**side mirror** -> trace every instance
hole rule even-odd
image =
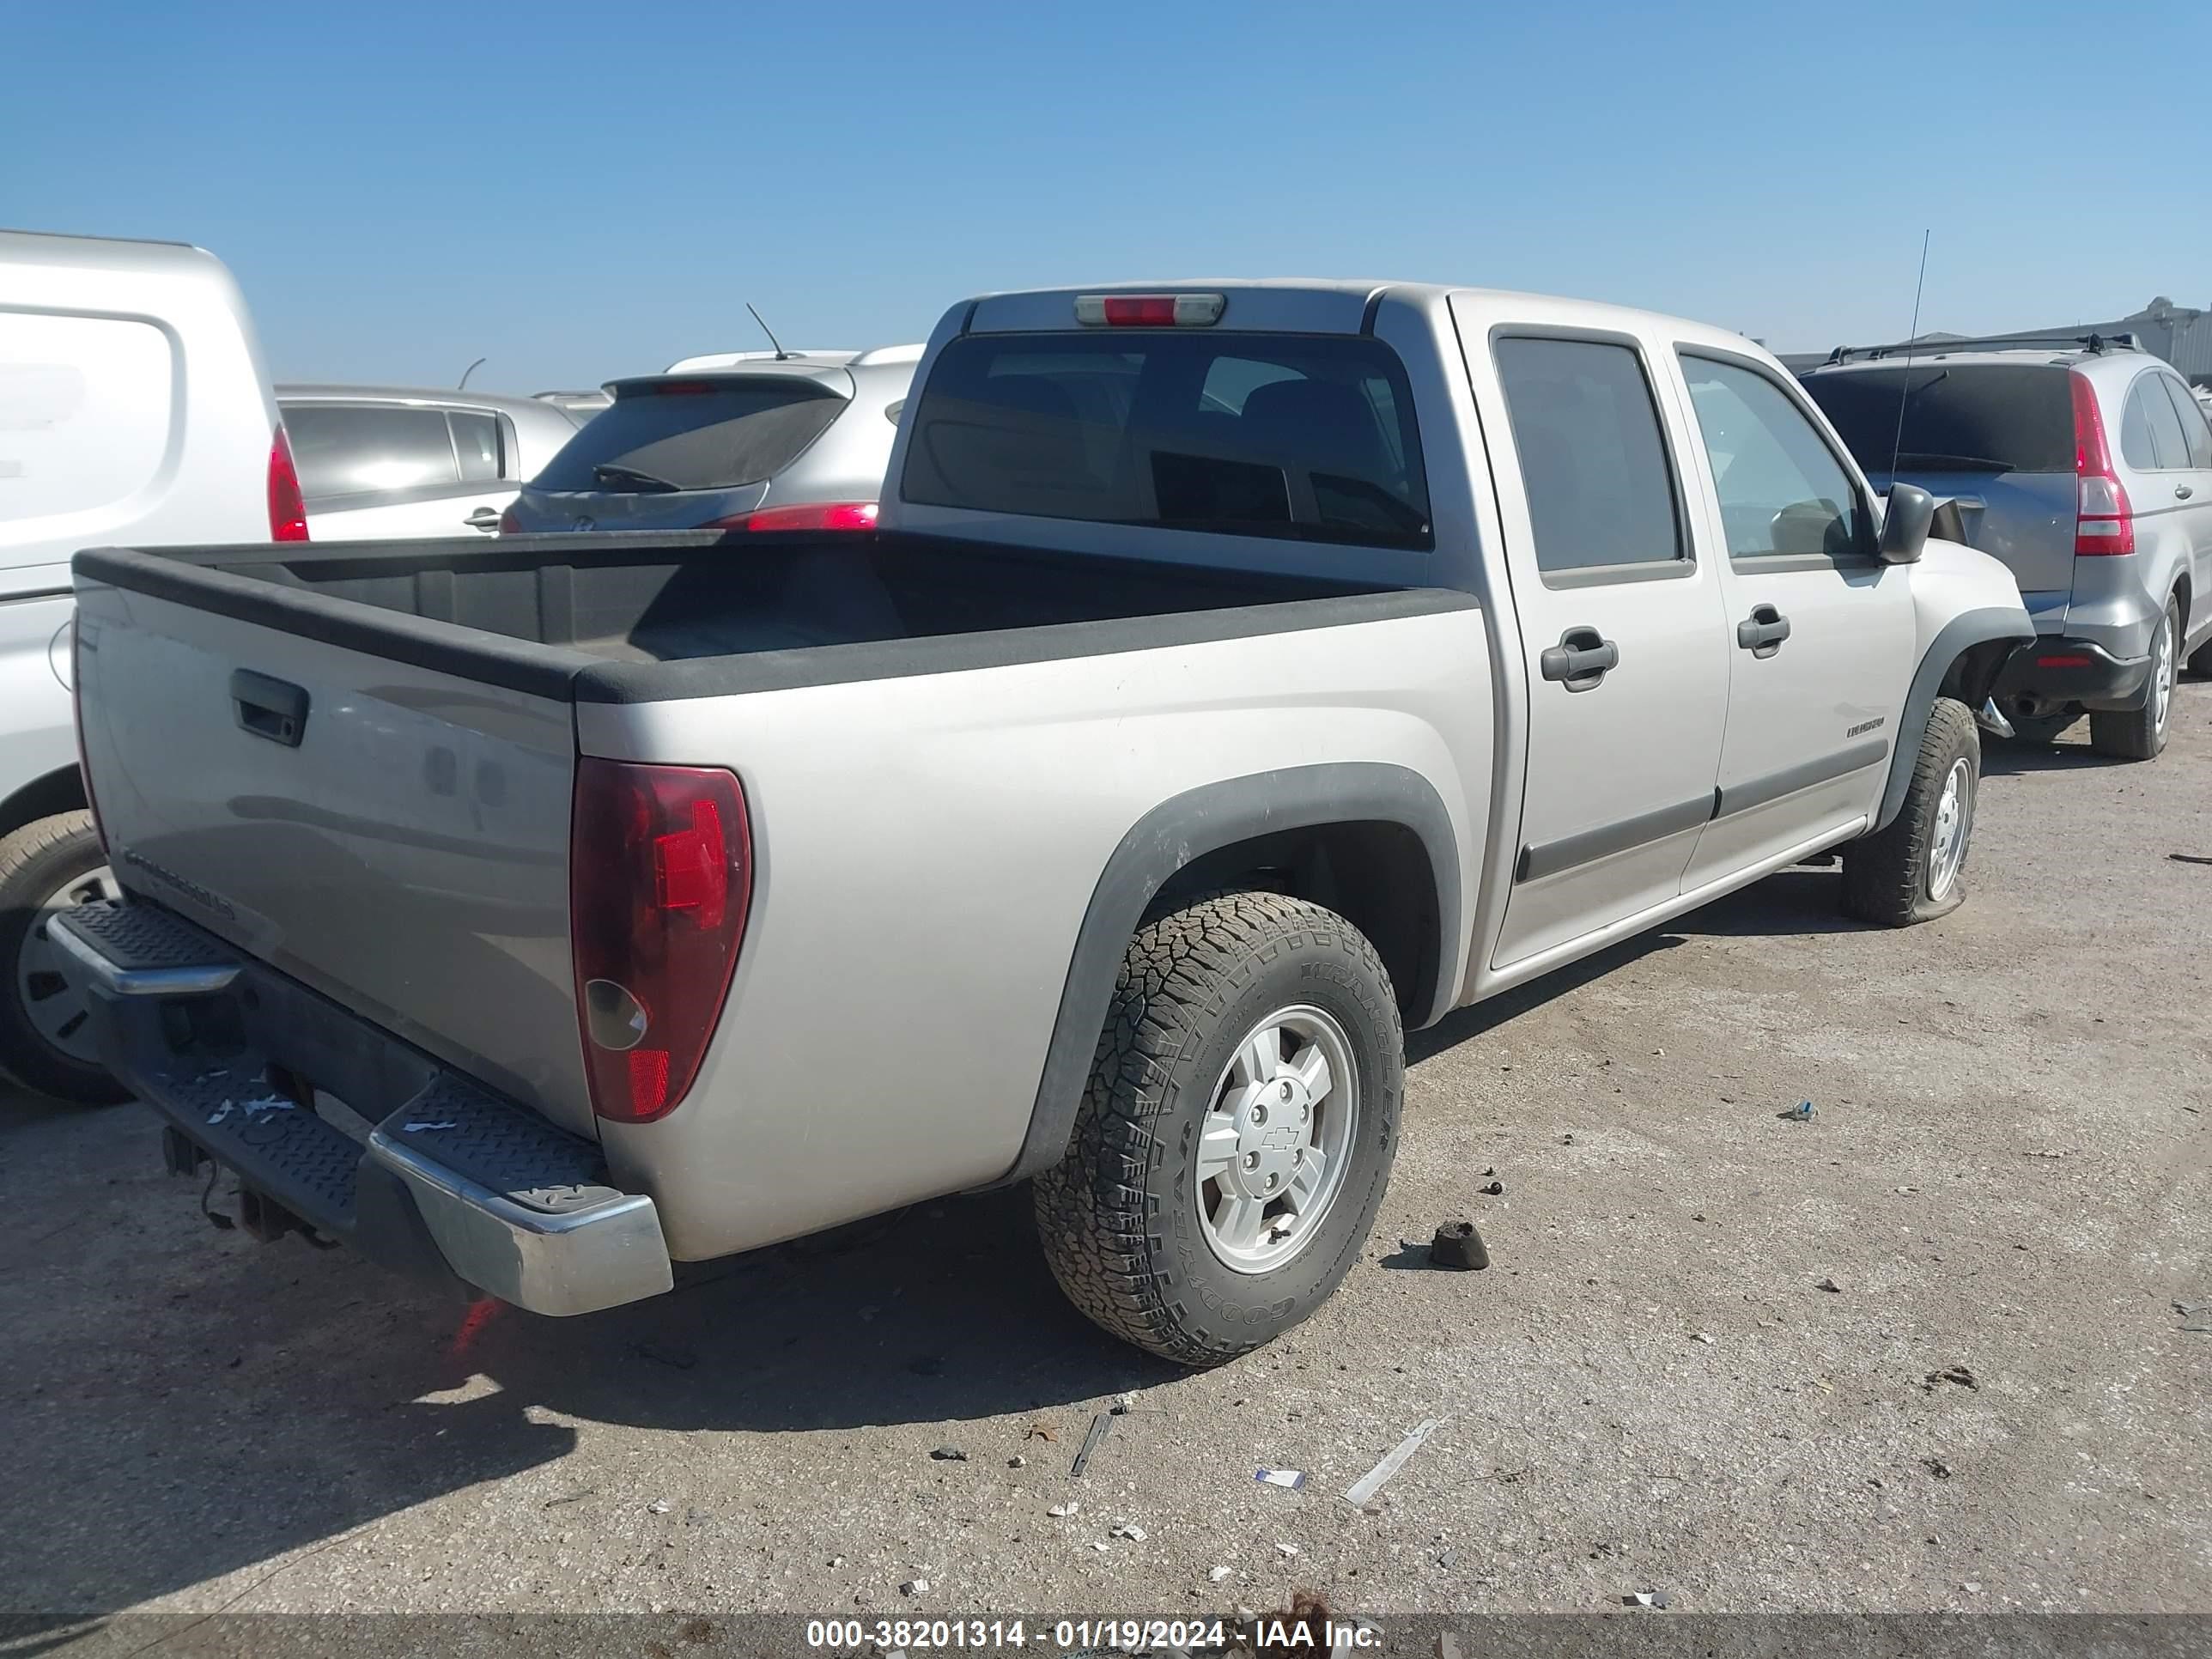
[[[1936,515],[1936,500],[1927,489],[1903,483],[1893,483],[1887,493],[1887,506],[1877,548],[1878,556],[1885,563],[1906,564],[1920,560]]]

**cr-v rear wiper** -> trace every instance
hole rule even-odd
[[[2003,472],[2015,470],[2010,463],[1994,458],[1942,453],[1905,450],[1899,453],[1899,462],[1909,461],[1964,470]]]
[[[646,471],[618,464],[604,463],[592,465],[592,475],[600,483],[611,484],[629,484],[659,492],[678,492],[682,488],[678,484]]]

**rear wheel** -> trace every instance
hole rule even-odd
[[[1191,1366],[1213,1365],[1256,1347],[1306,1318],[1334,1291],[1358,1255],[1383,1196],[1395,1154],[1403,1075],[1402,1030],[1389,977],[1369,942],[1343,918],[1316,905],[1262,891],[1211,896],[1148,923],[1130,943],[1066,1157],[1034,1183],[1037,1224],[1054,1278],[1078,1308],[1106,1330],[1156,1355]]]
[[[1942,697],[1933,705],[1905,798],[1896,817],[1886,829],[1844,847],[1842,901],[1847,914],[1874,925],[1900,927],[1939,917],[1957,907],[1963,898],[1962,873],[1971,837],[1979,775],[1980,750],[1975,720],[1964,703]]]
[[[0,1064],[29,1086],[58,1098],[83,1104],[106,1104],[128,1098],[128,1092],[100,1067],[92,1039],[88,997],[68,974],[51,928],[55,915],[75,905],[119,896],[89,812],[78,811],[33,821],[0,842]]]
[[[2145,760],[2155,758],[2166,746],[2176,675],[2177,650],[2180,635],[2179,604],[2171,599],[2153,639],[2150,683],[2141,709],[2091,714],[2091,746],[2097,753],[2119,758]]]

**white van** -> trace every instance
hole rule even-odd
[[[46,1094],[90,1103],[123,1096],[94,1058],[83,1000],[61,973],[46,926],[57,908],[113,892],[78,771],[71,700],[70,556],[82,547],[307,539],[307,524],[296,475],[241,294],[219,259],[191,246],[0,230],[0,1066]]]

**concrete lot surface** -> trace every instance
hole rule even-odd
[[[2212,1340],[2174,1306],[2212,1300],[2212,684],[2184,684],[2171,751],[2152,766],[1992,744],[1964,908],[1903,934],[1862,930],[1835,915],[1832,871],[1795,871],[1417,1039],[1403,1152],[1371,1249],[1323,1314],[1286,1341],[1209,1375],[1175,1374],[1098,1335],[1060,1300],[1030,1240],[1024,1193],[951,1200],[833,1237],[698,1271],[671,1297],[568,1322],[426,1300],[344,1253],[257,1244],[201,1219],[198,1186],[163,1176],[151,1115],[0,1098],[0,1432],[10,1449],[0,1523],[0,1608],[19,1612],[650,1609],[884,1615],[1057,1611],[1119,1615],[1273,1606],[1303,1586],[1357,1613],[1619,1608],[1623,1594],[1665,1589],[1677,1611],[2212,1610]],[[1479,1221],[1497,1264],[1483,1274],[1431,1272],[1399,1245],[1460,1214]],[[1409,1430],[1446,1419],[1364,1512],[1340,1496]],[[1095,1413],[1133,1394],[1079,1480],[1068,1470]],[[1259,1467],[1303,1471],[1302,1491],[1257,1483]]]

